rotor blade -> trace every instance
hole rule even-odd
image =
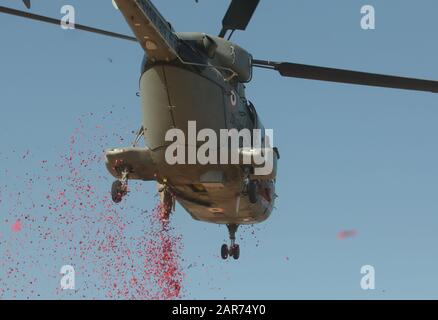
[[[33,20],[39,21],[56,25],[61,25],[61,20],[48,17],[18,10],[13,9],[2,6],[0,6],[0,13],[3,13],[16,16]],[[75,29],[89,32],[111,37],[120,39],[133,41],[137,42],[137,39],[134,37],[112,32],[90,27],[78,24],[75,24]]]
[[[390,88],[438,93],[438,81],[427,80],[369,73],[338,69],[315,66],[291,63],[266,61],[262,60],[253,60],[253,66],[258,67],[272,69],[278,71],[282,76],[315,80],[370,86]]]
[[[30,0],[23,0],[23,2],[27,9],[30,9],[31,8],[31,4]]]
[[[247,27],[258,5],[260,0],[232,0],[229,8],[222,22],[223,27],[218,37],[224,37],[228,30],[245,30]]]
[[[151,60],[162,61],[172,61],[178,57],[178,52],[179,40],[173,31],[171,26],[161,14],[157,8],[153,4],[150,0],[114,0],[140,44]]]
[[[201,51],[188,42],[181,40],[174,30],[171,25],[163,16],[151,0],[114,0],[137,39],[140,45],[146,53],[149,60],[154,61],[158,61],[169,62],[177,59],[186,64],[205,64],[205,60]]]

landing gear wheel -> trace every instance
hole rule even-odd
[[[231,256],[236,260],[238,260],[240,256],[240,246],[237,244],[234,245],[234,246],[230,248],[230,256]]]
[[[122,181],[118,180],[117,180],[113,182],[111,190],[111,194],[113,202],[118,203],[120,203],[125,195],[127,194],[126,186]]]
[[[235,243],[236,237],[236,233],[239,226],[240,225],[234,224],[227,224],[227,226],[229,233],[230,240],[231,242],[229,247],[225,244],[222,245],[221,250],[221,255],[222,259],[226,260],[228,257],[232,257],[236,260],[239,259],[240,255],[240,249],[239,245]]]
[[[228,246],[225,244],[223,244],[221,248],[221,256],[223,260],[226,260],[228,258],[229,254]]]
[[[258,186],[257,181],[255,181],[251,180],[248,184],[248,193],[250,202],[253,204],[257,203],[258,199]]]

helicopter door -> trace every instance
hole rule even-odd
[[[223,105],[223,100],[222,87],[215,82],[194,72],[181,68],[170,66],[164,66],[168,85],[168,93],[170,101],[173,106],[171,110],[176,127],[182,130],[188,137],[187,128],[189,121],[196,121],[196,129],[199,131],[203,129],[211,129],[219,136],[220,129],[224,128],[226,123]]]

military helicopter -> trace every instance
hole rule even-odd
[[[254,106],[245,95],[245,84],[251,82],[253,68],[258,67],[279,72],[281,76],[341,83],[432,92],[438,94],[438,81],[416,79],[291,63],[254,59],[251,54],[230,39],[236,30],[246,30],[260,0],[232,0],[223,20],[221,32],[216,36],[198,32],[190,33],[177,33],[150,0],[113,0],[134,33],[134,37],[76,24],[76,29],[139,43],[145,54],[141,67],[140,82],[140,92],[142,111],[142,125],[132,146],[110,149],[106,151],[106,165],[109,172],[117,179],[112,185],[111,192],[114,202],[119,203],[128,192],[128,180],[156,181],[161,200],[163,221],[167,221],[177,202],[196,220],[226,225],[229,231],[230,245],[224,244],[221,248],[221,257],[239,259],[240,247],[235,241],[239,225],[260,223],[268,219],[274,208],[277,162],[280,157],[278,149],[270,145],[266,136],[262,135],[266,149],[273,150],[273,170],[268,174],[258,175],[256,163],[218,164],[169,164],[166,160],[166,150],[172,142],[166,140],[166,134],[169,130],[177,128],[188,136],[188,122],[195,121],[198,129],[210,129],[217,133],[223,129],[264,129]],[[0,6],[0,12],[30,19],[60,25],[60,20]],[[255,155],[260,150],[253,146],[248,149],[239,148],[239,154]],[[147,147],[136,146],[142,137]],[[197,141],[195,145],[183,144],[187,149],[199,146]],[[30,9],[30,0],[24,0],[25,5]]]

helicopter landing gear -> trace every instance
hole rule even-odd
[[[175,198],[169,187],[166,185],[160,185],[159,183],[158,193],[159,191],[160,199],[160,220],[163,222],[168,222],[170,217],[170,215],[173,211],[175,206]]]
[[[128,177],[129,171],[125,168],[122,172],[122,178],[119,180],[114,181],[112,185],[111,192],[112,199],[114,203],[119,203],[122,201],[123,197],[127,195],[128,191]]]
[[[231,225],[227,225],[229,233],[231,243],[229,247],[225,244],[222,245],[221,250],[221,255],[222,259],[226,260],[228,257],[232,257],[236,260],[239,259],[240,255],[240,247],[239,245],[235,243],[235,235],[237,231],[238,227],[238,225],[234,224],[229,224]]]
[[[221,256],[223,260],[226,260],[228,258],[229,254],[229,250],[227,245],[225,244],[223,244],[221,248]]]

